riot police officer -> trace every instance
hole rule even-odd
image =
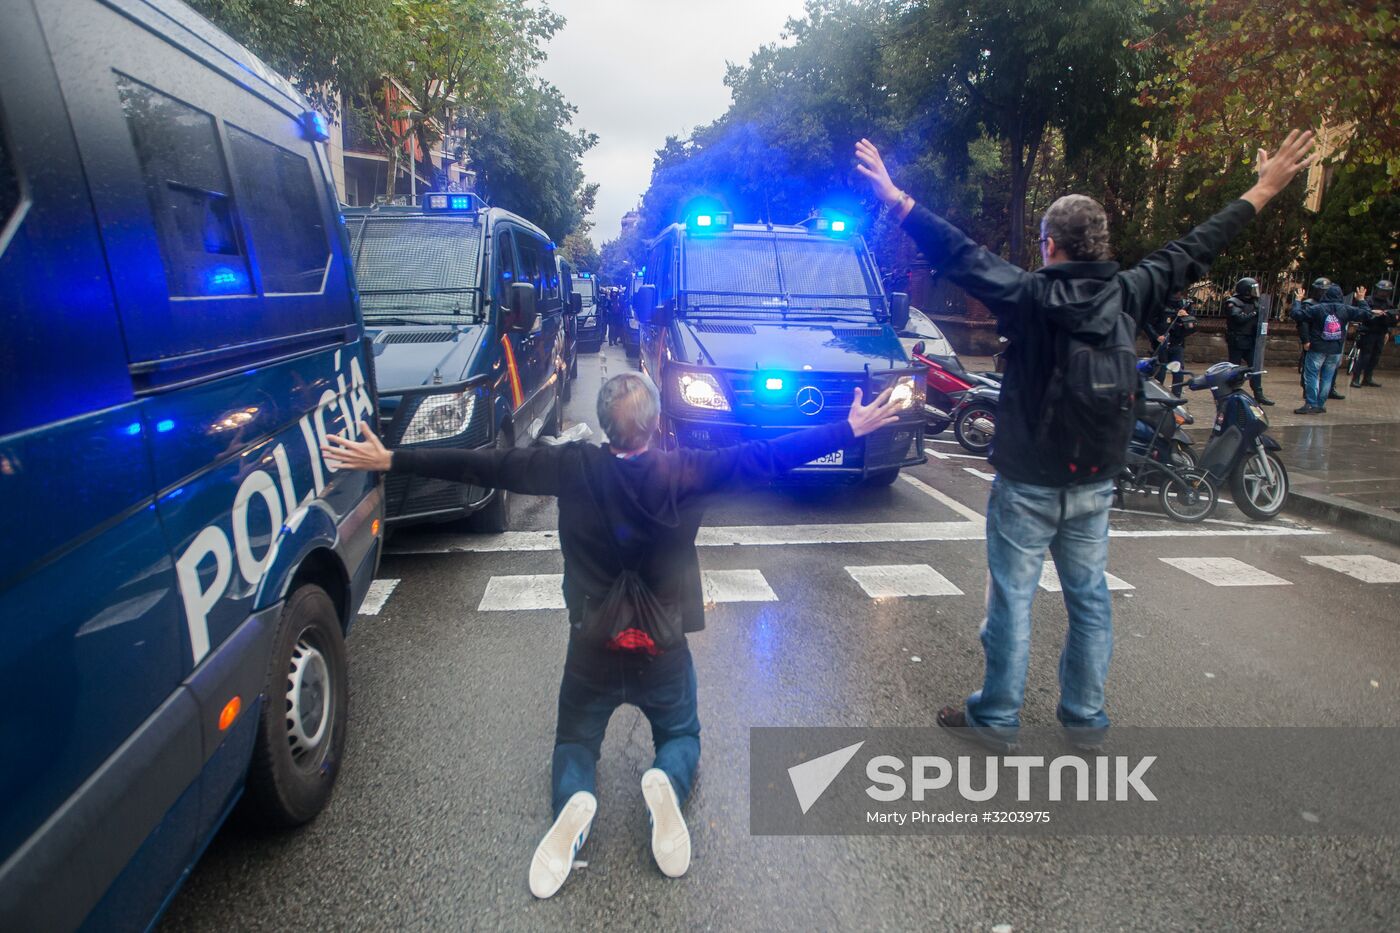
[[[1388,280],[1380,280],[1375,286],[1372,299],[1369,303],[1372,309],[1383,310],[1384,314],[1365,318],[1359,322],[1357,342],[1359,353],[1352,376],[1351,387],[1381,387],[1373,378],[1373,374],[1391,330],[1397,325],[1397,314],[1394,303],[1394,284]]]
[[[1233,294],[1227,301],[1227,342],[1230,362],[1253,369],[1255,365],[1254,357],[1258,335],[1260,290],[1258,281],[1251,277],[1244,277],[1237,282]],[[1256,372],[1250,376],[1251,389],[1256,400],[1260,405],[1269,406],[1275,404],[1263,394],[1261,375]]]
[[[1155,345],[1158,369],[1154,376],[1158,381],[1164,381],[1169,362],[1184,363],[1186,338],[1196,330],[1197,321],[1192,312],[1192,302],[1179,291],[1170,295],[1165,306],[1157,311],[1145,324],[1145,328]],[[1172,391],[1179,398],[1182,394],[1184,373],[1179,369],[1173,374]]]

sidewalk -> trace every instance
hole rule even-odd
[[[1324,415],[1295,415],[1292,410],[1302,404],[1301,387],[1294,371],[1275,368],[1265,376],[1264,390],[1278,404],[1266,410],[1272,435],[1283,445],[1282,457],[1292,480],[1287,511],[1311,519],[1335,523],[1355,531],[1400,544],[1400,373],[1378,372],[1381,388],[1352,388],[1339,378],[1338,388],[1347,398],[1330,401]],[[1188,409],[1196,419],[1197,444],[1203,443],[1213,416],[1213,404],[1208,394],[1187,391]],[[991,368],[991,358],[963,357],[964,365],[971,369]]]

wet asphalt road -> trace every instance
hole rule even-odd
[[[748,833],[748,727],[758,725],[930,725],[939,706],[958,702],[980,683],[984,544],[978,539],[895,542],[872,525],[898,522],[963,523],[986,502],[990,468],[947,442],[928,445],[945,456],[909,472],[955,505],[903,480],[890,489],[764,489],[714,504],[709,526],[783,526],[832,524],[877,540],[858,543],[702,547],[704,570],[759,570],[775,600],[716,604],[692,645],[699,674],[703,754],[697,787],[686,809],[696,854],[687,878],[669,881],[652,864],[638,779],[651,761],[650,733],[638,712],[624,707],[612,719],[600,769],[600,810],[579,868],[553,900],[536,902],[525,885],[529,857],[548,822],[548,764],[566,632],[562,610],[477,611],[491,577],[562,572],[557,550],[470,551],[471,539],[438,529],[398,535],[391,549],[441,551],[385,557],[379,577],[399,581],[378,615],[361,615],[350,639],[352,690],[350,749],[335,796],[325,814],[300,832],[267,838],[226,827],[163,919],[164,930],[751,929],[1221,929],[1392,930],[1400,926],[1400,853],[1388,839],[1208,838],[753,837]],[[1239,535],[1239,514],[1222,507],[1215,522],[1190,530],[1152,514],[1114,514],[1113,528],[1138,535],[1113,539],[1109,570],[1135,588],[1114,593],[1116,641],[1108,708],[1119,725],[1397,725],[1400,714],[1400,583],[1365,583],[1304,561],[1303,556],[1371,554],[1400,564],[1400,550],[1340,531],[1282,536],[1256,532],[1301,525],[1280,521]],[[1056,594],[1039,594],[1025,723],[1054,724],[1056,661],[1066,622]],[[843,568],[886,564],[929,564],[964,595],[871,599]],[[1161,562],[1169,557],[1231,557],[1289,582],[1257,587],[1218,587]],[[584,358],[569,415],[588,419],[601,373],[626,365],[620,354]],[[516,500],[515,529],[544,531],[554,527],[550,501]]]

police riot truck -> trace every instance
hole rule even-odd
[[[858,386],[869,398],[890,387],[903,406],[900,422],[802,467],[795,473],[888,485],[903,467],[923,462],[924,374],[911,367],[897,333],[909,319],[908,295],[884,293],[874,261],[850,218],[821,214],[800,225],[736,224],[728,211],[701,211],[668,228],[649,243],[643,279],[633,301],[641,323],[641,366],[662,390],[664,439],[671,444],[701,448],[726,446],[744,440],[772,437],[814,424],[845,418]]]
[[[528,446],[542,436],[559,433],[568,374],[565,356],[565,296],[554,245],[539,227],[470,193],[434,192],[422,195],[420,205],[344,209],[364,319],[372,342],[384,444],[396,448],[471,448]],[[465,519],[474,529],[499,534],[509,526],[510,498],[508,492],[434,478],[392,474],[386,480],[387,521],[392,525]]]
[[[382,539],[382,482],[370,473],[333,471],[320,455],[328,433],[357,435],[356,422],[376,419],[371,362],[343,244],[321,118],[290,85],[188,8],[172,0],[0,0],[0,494],[6,521],[0,559],[0,930],[143,929],[154,921],[240,798],[246,816],[277,828],[303,824],[323,809],[344,763],[348,705],[346,634],[376,572]]]

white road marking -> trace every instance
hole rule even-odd
[[[779,600],[761,572],[755,569],[711,570],[702,572],[702,585],[705,605],[734,602],[771,602]]]
[[[1158,558],[1163,562],[1182,570],[1212,585],[1221,587],[1291,585],[1291,582],[1268,573],[1234,558]]]
[[[1364,583],[1400,583],[1400,565],[1373,555],[1331,555],[1303,556],[1303,561],[1346,574]]]
[[[1053,560],[1045,560],[1041,577],[1039,587],[1048,592],[1062,592],[1062,586]],[[1136,589],[1132,585],[1110,573],[1105,572],[1105,577],[1110,591],[1123,591]]]
[[[751,546],[765,545],[769,546],[813,544],[890,543],[909,541],[934,541],[979,540],[985,537],[980,515],[978,521],[845,524],[823,524],[766,526],[760,525],[701,528],[697,543],[702,546],[746,545]]]
[[[363,615],[378,615],[388,599],[400,581],[396,579],[376,579],[371,582],[359,611]]]
[[[963,595],[963,591],[927,564],[889,565],[849,566],[844,569],[872,598],[895,598],[917,596],[954,596]]]
[[[1281,526],[1258,526],[1238,528],[1231,527],[1219,528],[1207,528],[1195,527],[1187,528],[1171,527],[1159,529],[1110,529],[1110,537],[1115,538],[1215,537],[1255,537],[1328,535],[1328,531],[1310,528],[1296,528]]]
[[[935,443],[956,446],[962,446],[955,440],[951,440],[940,438],[929,438],[925,437],[925,443]]]
[[[562,591],[562,574],[540,574],[530,575],[494,576],[489,579],[477,611],[500,611],[554,609],[565,609]]]
[[[995,474],[990,473],[969,467],[964,467],[963,470],[986,481],[993,481],[995,478]]]
[[[984,521],[984,516],[976,511],[908,473],[901,473],[901,479],[910,485],[936,500],[970,521],[980,523]]]

